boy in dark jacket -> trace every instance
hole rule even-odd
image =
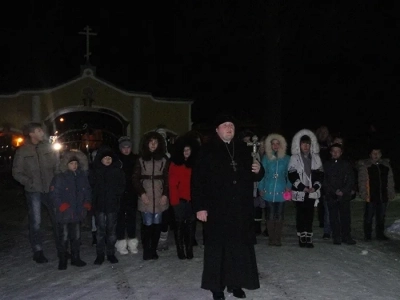
[[[80,267],[87,265],[80,258],[81,231],[80,233],[81,222],[85,219],[87,213],[91,208],[91,190],[87,175],[88,163],[86,156],[81,151],[69,151],[63,155],[60,164],[60,170],[62,173],[56,175],[53,179],[50,186],[50,199],[56,209],[56,221],[58,225],[60,243],[62,247],[58,252],[59,260],[58,270],[63,270],[67,269],[67,257],[68,241],[71,245],[71,264]]]
[[[375,216],[376,238],[379,240],[387,240],[388,238],[384,235],[385,223],[385,218],[388,201],[395,199],[395,189],[393,173],[389,159],[383,159],[381,149],[379,145],[373,145],[370,149],[369,157],[371,158],[359,162],[358,180],[360,197],[366,202],[364,214],[364,235],[365,241],[370,241],[372,233],[372,223]]]
[[[116,234],[117,218],[120,203],[120,199],[125,189],[125,174],[122,168],[122,164],[114,151],[107,147],[98,150],[93,164],[93,168],[89,175],[89,180],[92,188],[93,206],[96,221],[97,231],[97,240],[96,249],[97,257],[93,264],[100,265],[105,261],[105,254],[110,263],[118,263],[118,260],[115,256],[115,246],[117,238]]]
[[[343,242],[351,245],[357,243],[352,238],[350,234],[351,230],[351,217],[350,202],[352,198],[352,190],[354,186],[354,172],[350,163],[346,160],[342,159],[342,144],[337,143],[330,146],[331,159],[323,163],[324,175],[323,187],[325,195],[325,200],[329,210],[330,223],[333,236],[333,243],[339,245]]]

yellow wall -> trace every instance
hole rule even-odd
[[[11,127],[20,128],[26,123],[32,120],[32,97],[36,95],[40,97],[41,109],[41,119],[45,121],[51,114],[60,109],[73,106],[83,106],[84,90],[87,86],[92,88],[94,92],[92,96],[94,100],[91,107],[103,107],[117,112],[125,118],[129,123],[127,132],[131,132],[131,128],[133,121],[133,101],[134,97],[140,97],[141,135],[147,131],[157,127],[157,125],[163,124],[169,129],[179,134],[185,133],[191,129],[190,102],[176,101],[161,101],[153,99],[150,95],[142,94],[134,95],[131,93],[121,91],[91,77],[83,77],[76,81],[72,81],[63,86],[45,91],[36,91],[22,92],[18,93],[14,96],[0,96],[0,126],[5,123],[10,123]]]

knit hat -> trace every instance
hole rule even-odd
[[[119,143],[119,148],[120,150],[125,147],[132,147],[132,143],[130,137],[128,136],[123,136],[121,137],[120,137],[118,141]]]
[[[234,123],[232,124],[236,125],[236,121],[233,116],[226,114],[221,114],[217,116],[214,122],[214,124],[216,128],[220,125],[224,123],[229,122]]]

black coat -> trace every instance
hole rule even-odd
[[[135,202],[137,206],[138,197],[137,194],[134,189],[133,178],[133,176],[134,166],[138,156],[132,153],[128,154],[130,155],[125,155],[120,152],[116,155],[118,155],[119,159],[122,163],[122,170],[124,171],[125,175],[125,189],[121,200],[123,205],[130,206],[132,206]]]
[[[234,151],[234,160],[237,164],[237,171],[233,170],[231,158],[224,142],[217,135],[213,140],[201,146],[197,159],[192,171],[191,184],[191,194],[193,207],[196,212],[203,210],[208,212],[207,222],[203,224],[204,228],[205,240],[204,268],[202,280],[202,288],[213,290],[220,288],[221,284],[241,287],[248,289],[255,289],[259,287],[258,274],[254,248],[256,241],[254,226],[254,217],[253,194],[254,182],[261,180],[265,173],[262,165],[259,174],[251,172],[252,159],[251,152],[252,148],[240,141],[236,141],[228,146],[232,155]]]
[[[323,190],[325,197],[325,201],[351,200],[352,196],[351,191],[353,190],[355,181],[354,172],[351,164],[347,161],[340,158],[341,159],[331,159],[325,162],[323,166],[324,172]],[[338,197],[336,194],[336,190],[340,189],[343,193],[343,197]]]
[[[261,180],[264,174],[263,167],[258,174],[254,174],[251,170],[252,161],[251,150],[245,143],[238,141],[234,142],[234,159],[237,164],[237,172],[233,171],[231,164],[231,159],[229,155],[224,142],[218,137],[217,137],[208,143],[203,145],[200,149],[198,158],[192,172],[191,189],[191,193],[193,205],[195,211],[207,210],[208,214],[208,219],[205,225],[207,239],[205,244],[233,244],[238,243],[255,244],[256,240],[253,228],[254,215],[253,194],[254,182]]]
[[[122,164],[117,155],[109,150],[107,150],[103,153],[98,153],[93,163],[93,166],[89,174],[89,181],[92,188],[92,204],[94,212],[113,213],[118,212],[120,205],[120,200],[125,189],[125,175],[122,169]],[[101,163],[101,159],[107,155],[113,158],[112,164],[110,166],[106,166]]]

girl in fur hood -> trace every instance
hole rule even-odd
[[[292,140],[291,156],[288,168],[288,177],[292,185],[292,199],[296,205],[296,222],[297,234],[299,238],[299,247],[314,248],[312,240],[313,232],[312,228],[314,215],[314,208],[318,203],[321,191],[323,176],[323,168],[319,153],[320,148],[315,134],[310,130],[306,129],[302,129],[295,134]]]
[[[58,269],[63,270],[67,269],[67,252],[69,241],[71,245],[71,264],[80,267],[87,265],[80,258],[80,252],[81,236],[80,229],[81,223],[85,218],[87,213],[91,208],[91,189],[87,175],[88,167],[88,161],[86,156],[80,151],[68,151],[62,157],[60,163],[60,169],[61,173],[57,174],[53,179],[51,183],[49,196],[56,209],[56,219],[58,226],[60,242],[63,247],[58,253],[59,259],[59,264]]]
[[[285,200],[283,196],[284,192],[290,191],[291,184],[288,179],[288,167],[290,156],[286,154],[287,148],[287,142],[283,136],[275,133],[268,135],[264,142],[265,154],[262,158],[261,163],[265,170],[265,175],[258,185],[259,193],[263,200],[265,200],[268,207],[268,213],[266,217],[267,221],[267,227],[269,235],[269,245],[281,246],[281,240],[284,216]]]

